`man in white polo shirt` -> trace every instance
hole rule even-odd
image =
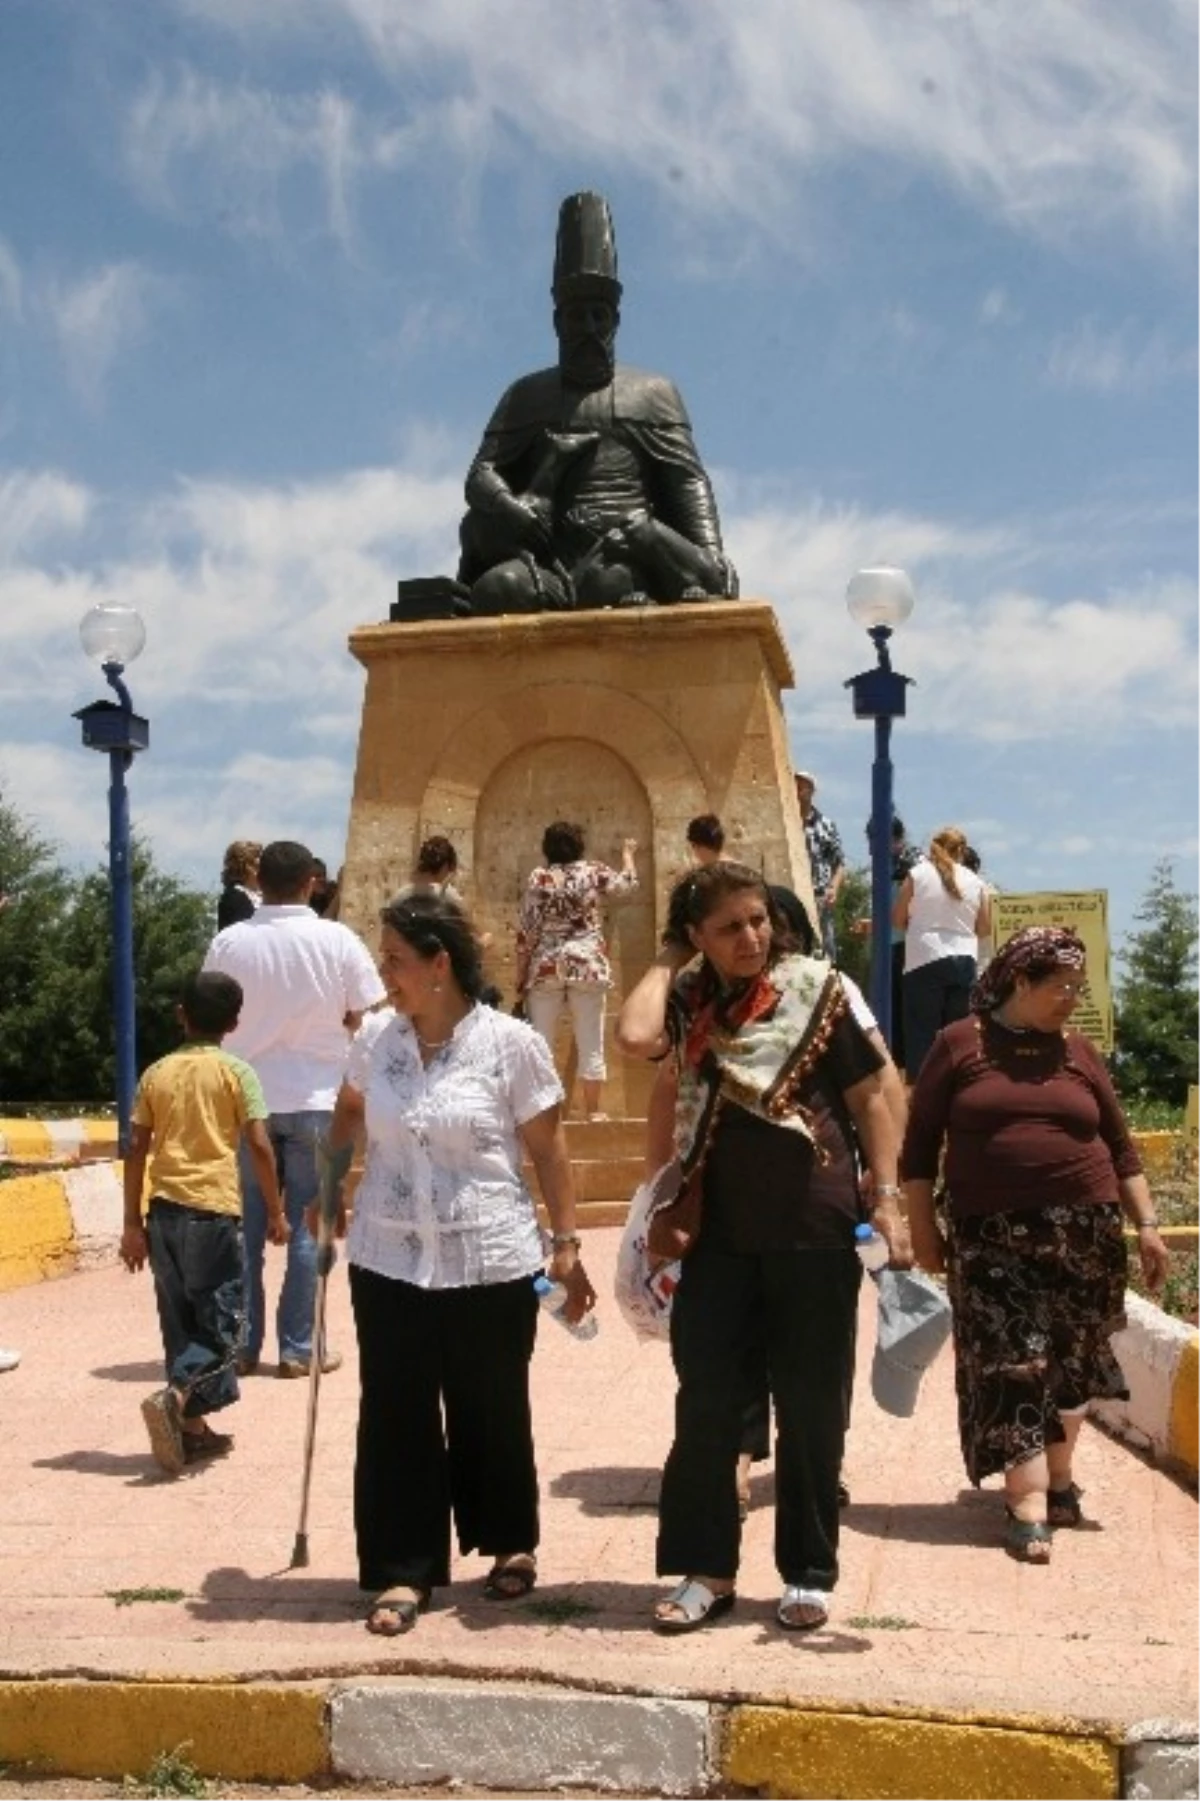
[[[252,916],[216,934],[203,966],[235,977],[244,996],[238,1028],[225,1039],[225,1048],[251,1064],[259,1076],[269,1111],[267,1126],[275,1153],[291,1236],[276,1318],[280,1377],[305,1376],[309,1371],[316,1276],[316,1244],[304,1226],[304,1211],[317,1194],[316,1143],[329,1127],[351,1037],[366,1010],[386,998],[375,964],[361,941],[347,926],[320,918],[308,905],[316,873],[311,851],[296,842],[278,841],[265,846],[258,867],[263,903]],[[240,1158],[244,1227],[246,1327],[238,1371],[252,1375],[259,1365],[265,1330],[263,1276],[267,1211],[248,1156]],[[327,1354],[324,1369],[337,1368],[341,1355]]]

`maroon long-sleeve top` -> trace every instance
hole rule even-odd
[[[972,1215],[1047,1205],[1105,1203],[1118,1200],[1118,1179],[1140,1173],[1142,1166],[1103,1061],[1082,1035],[1009,1030],[990,1018],[973,1016],[943,1029],[924,1063],[910,1099],[910,1115],[902,1155],[904,1177],[935,1181],[944,1142],[946,1184],[953,1214]]]

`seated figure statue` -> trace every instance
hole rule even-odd
[[[458,580],[469,595],[469,612],[480,615],[637,605],[737,596],[737,574],[724,554],[716,505],[680,395],[671,380],[614,362],[621,290],[608,202],[595,193],[580,193],[562,202],[553,277],[554,324],[559,343],[559,364],[517,379],[497,405],[467,477]]]

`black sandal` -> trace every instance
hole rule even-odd
[[[1047,1493],[1047,1507],[1048,1523],[1055,1528],[1077,1528],[1083,1523],[1081,1500],[1083,1491],[1073,1482],[1061,1490],[1049,1489]]]
[[[400,1636],[412,1630],[420,1614],[428,1609],[431,1590],[418,1590],[405,1585],[399,1585],[395,1588],[382,1591],[372,1602],[366,1620],[366,1627],[369,1633],[381,1636]],[[392,1623],[385,1623],[385,1616],[392,1616]]]
[[[1049,1564],[1053,1536],[1049,1526],[1041,1521],[1028,1521],[1020,1518],[1006,1508],[1007,1518],[1005,1537],[1005,1549],[1015,1560],[1040,1566]]]
[[[517,1553],[511,1559],[496,1561],[484,1580],[483,1594],[486,1599],[494,1601],[520,1599],[529,1594],[536,1584],[537,1574],[536,1562],[532,1554]]]

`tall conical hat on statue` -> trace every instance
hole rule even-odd
[[[623,289],[617,277],[617,258],[614,229],[609,205],[603,196],[589,191],[566,197],[560,208],[552,289],[556,303],[577,298],[597,297],[617,304]]]

